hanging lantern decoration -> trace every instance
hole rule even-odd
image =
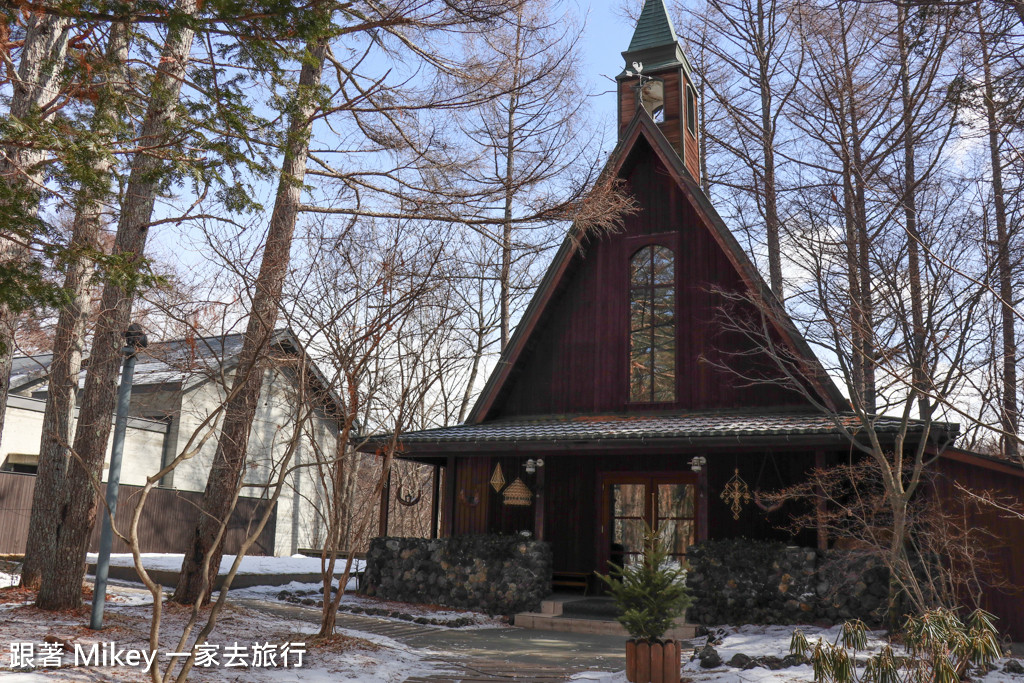
[[[400,486],[396,495],[396,499],[398,503],[404,506],[411,507],[417,505],[420,501],[422,497],[422,490],[418,487],[414,492],[411,487],[405,486]]]
[[[504,491],[503,496],[503,504],[509,506],[528,506],[532,504],[533,493],[529,489],[518,476]]]
[[[728,504],[732,512],[734,520],[739,520],[743,506],[751,501],[751,497],[747,483],[740,477],[738,468],[735,468],[733,476],[727,483],[720,496],[723,501]]]
[[[490,483],[496,493],[499,493],[506,483],[500,463],[497,463],[495,467],[494,471],[490,479]]]

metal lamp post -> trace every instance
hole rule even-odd
[[[138,349],[147,347],[148,340],[140,325],[132,323],[124,333],[125,345],[122,351],[125,357],[118,395],[113,439],[106,494],[106,505],[108,512],[103,517],[91,615],[90,628],[96,630],[102,629],[104,609],[110,558],[113,539],[113,520],[116,510],[122,461],[134,370],[136,362]]]

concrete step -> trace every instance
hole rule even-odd
[[[560,616],[563,612],[564,600],[542,600],[541,605],[541,613],[552,616]]]
[[[615,621],[566,617],[543,611],[543,603],[541,612],[526,612],[516,614],[513,622],[514,626],[532,629],[568,633],[583,633],[601,635],[617,635],[628,638],[628,634],[622,625]],[[674,628],[667,632],[664,637],[682,640],[690,640],[696,636],[696,626],[678,620]]]

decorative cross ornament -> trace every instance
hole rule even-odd
[[[739,520],[743,506],[751,501],[751,497],[747,483],[739,476],[738,468],[735,468],[733,476],[727,483],[720,496],[722,500],[728,504],[733,514],[734,520]]]

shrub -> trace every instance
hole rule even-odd
[[[856,669],[857,653],[867,648],[866,626],[859,621],[845,622],[835,642],[828,643],[819,638],[813,646],[799,629],[793,632],[790,652],[811,659],[815,683],[916,683],[920,681],[932,681],[936,683],[958,683],[972,667],[986,670],[1001,654],[993,621],[994,617],[980,609],[973,612],[964,624],[953,610],[940,608],[928,611],[918,617],[907,617],[899,635],[906,648],[906,654],[898,656],[890,643],[883,647],[880,652],[868,659],[861,674]]]

